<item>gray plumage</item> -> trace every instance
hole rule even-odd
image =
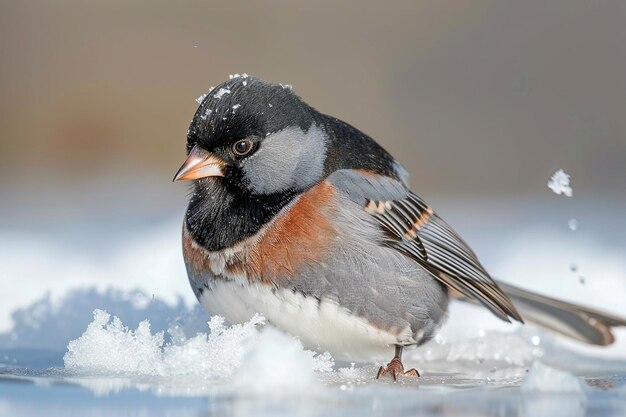
[[[232,322],[240,322],[260,311],[271,323],[300,338],[307,347],[329,351],[339,359],[372,360],[395,344],[397,357],[389,365],[396,377],[402,346],[421,344],[432,338],[445,319],[450,296],[481,304],[502,320],[533,321],[563,334],[588,343],[603,345],[613,342],[611,327],[626,325],[626,320],[594,310],[552,299],[493,280],[469,246],[426,202],[409,190],[407,171],[370,137],[338,119],[317,112],[284,86],[245,76],[229,80],[204,99],[190,127],[187,142],[189,157],[179,172],[190,173],[199,166],[213,164],[211,174],[203,177],[186,174],[195,182],[184,226],[184,252],[189,278],[196,295],[210,312],[223,315]],[[237,143],[251,145],[238,152]]]

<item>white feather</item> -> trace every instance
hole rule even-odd
[[[329,300],[318,300],[287,289],[275,289],[262,283],[250,283],[246,280],[213,280],[200,297],[200,301],[211,314],[220,314],[232,323],[241,323],[247,321],[257,312],[263,315],[270,323],[292,335],[299,338],[305,347],[322,352],[327,350],[335,359],[360,361],[376,359],[386,360],[393,351],[393,345],[398,342],[399,337],[375,327]]]

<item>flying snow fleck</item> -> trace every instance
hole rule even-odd
[[[554,173],[548,182],[547,185],[554,193],[558,195],[562,194],[568,197],[572,197],[573,193],[573,190],[570,185],[570,175],[566,173],[561,169],[560,169]]]

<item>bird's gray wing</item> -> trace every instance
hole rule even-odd
[[[489,275],[480,263],[475,254],[457,233],[426,204],[421,198],[414,194],[399,180],[367,171],[357,170],[339,170],[329,176],[328,180],[338,189],[348,195],[350,199],[358,204],[376,220],[383,232],[384,237],[381,243],[394,249],[413,259],[432,274],[432,276],[450,288],[481,303],[502,320],[509,321],[509,317],[519,321],[523,320],[509,298]]]

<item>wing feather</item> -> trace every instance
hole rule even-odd
[[[510,317],[520,322],[522,319],[509,298],[489,275],[481,264],[476,255],[456,232],[427,205],[425,201],[408,190],[402,183],[385,176],[351,170],[341,170],[332,174],[328,179],[356,202],[362,205],[365,211],[375,218],[384,234],[383,244],[395,249],[419,263],[437,279],[449,287],[478,301],[500,318],[508,322]]]

